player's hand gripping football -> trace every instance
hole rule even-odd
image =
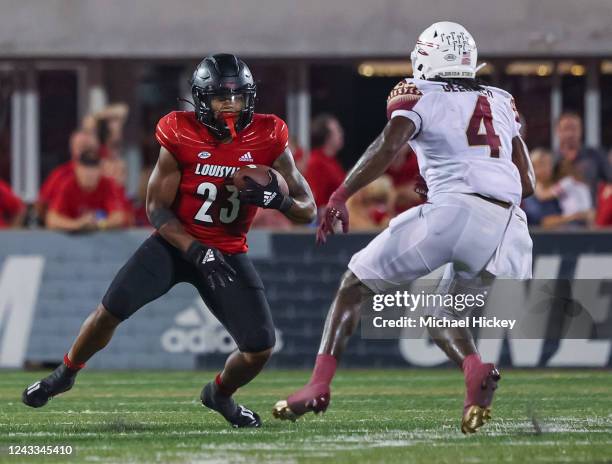
[[[317,244],[321,244],[325,243],[328,235],[333,234],[340,231],[340,226],[343,233],[349,232],[349,215],[346,202],[350,196],[343,184],[331,195],[331,196],[323,212],[320,224],[318,228],[316,238]]]
[[[282,194],[276,174],[271,169],[268,173],[270,177],[270,182],[266,185],[261,185],[248,176],[244,178],[247,185],[246,189],[240,191],[239,197],[241,202],[250,204],[267,209],[276,209],[282,211],[286,211],[291,205],[292,199],[287,195]]]
[[[224,256],[218,249],[211,247],[207,247],[195,240],[190,246],[186,253],[187,258],[196,266],[212,290],[215,290],[217,284],[222,287],[225,287],[235,280],[236,271],[226,262]]]

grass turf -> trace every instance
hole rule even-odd
[[[39,372],[0,371],[0,462],[14,463],[23,462],[225,462],[306,463],[322,462],[345,463],[386,462],[395,463],[612,462],[612,371],[505,371],[493,408],[493,420],[473,436],[463,436],[459,428],[463,397],[462,375],[456,370],[407,370],[341,370],[334,381],[332,405],[327,413],[319,416],[309,415],[294,423],[277,421],[270,414],[271,406],[306,381],[309,373],[302,371],[267,371],[237,394],[237,398],[260,413],[265,422],[260,430],[234,430],[219,416],[201,407],[198,398],[203,383],[214,377],[212,372],[162,372],[154,371],[114,372],[86,371],[81,374],[74,389],[37,410],[25,407],[20,401],[22,388],[47,374]],[[71,445],[75,452],[70,456],[17,456],[8,454],[9,445],[50,445]]]

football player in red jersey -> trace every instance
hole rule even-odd
[[[172,112],[159,121],[155,135],[161,145],[160,155],[149,181],[147,196],[147,214],[157,231],[144,242],[118,273],[98,307],[87,319],[62,364],[51,375],[27,388],[23,393],[23,401],[27,406],[40,407],[47,403],[48,399],[71,388],[77,373],[93,355],[109,342],[116,327],[144,305],[166,293],[178,282],[187,282],[195,286],[207,305],[232,336],[238,347],[228,358],[222,372],[202,389],[201,398],[204,405],[218,412],[235,427],[259,427],[262,423],[256,413],[234,402],[232,395],[240,387],[251,381],[261,370],[271,355],[275,342],[275,331],[261,281],[247,255],[246,235],[258,207],[278,209],[295,223],[310,223],[315,219],[316,210],[310,188],[296,168],[288,144],[287,124],[274,115],[254,114],[256,88],[251,72],[244,62],[230,53],[206,57],[196,68],[192,80],[192,90],[196,112]],[[286,179],[290,195],[282,195],[274,173],[270,171],[270,183],[265,187],[251,182],[248,189],[239,192],[230,179],[239,168],[249,164],[270,165]]]

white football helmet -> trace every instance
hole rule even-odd
[[[421,33],[411,54],[411,58],[414,78],[423,79],[430,79],[436,76],[450,78],[474,78],[476,73],[477,53],[476,44],[471,34],[461,25],[457,23],[444,21],[435,23]]]

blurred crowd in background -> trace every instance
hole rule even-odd
[[[126,104],[112,104],[100,112],[86,116],[71,135],[68,148],[69,161],[55,167],[43,180],[37,202],[29,205],[12,193],[9,185],[0,179],[0,228],[40,227],[73,232],[149,226],[145,208],[147,182],[152,170],[150,162],[143,165],[136,193],[130,198],[126,193],[126,163],[122,151],[123,129],[130,112]],[[580,114],[568,112],[562,114],[556,124],[556,135],[559,148],[556,152],[540,147],[530,147],[537,184],[535,195],[522,202],[530,225],[548,229],[580,229],[612,226],[612,150],[608,154],[601,148],[583,146],[583,123]],[[394,216],[425,201],[415,190],[419,177],[417,158],[407,145],[398,155],[384,175],[354,195],[348,203],[352,231],[366,231],[384,228]],[[298,167],[310,184],[318,207],[322,208],[347,174],[338,157],[344,146],[344,132],[341,122],[333,114],[318,114],[311,122],[311,151],[306,153],[292,138],[290,145]],[[253,227],[289,230],[294,227],[286,217],[274,210],[258,210]]]

